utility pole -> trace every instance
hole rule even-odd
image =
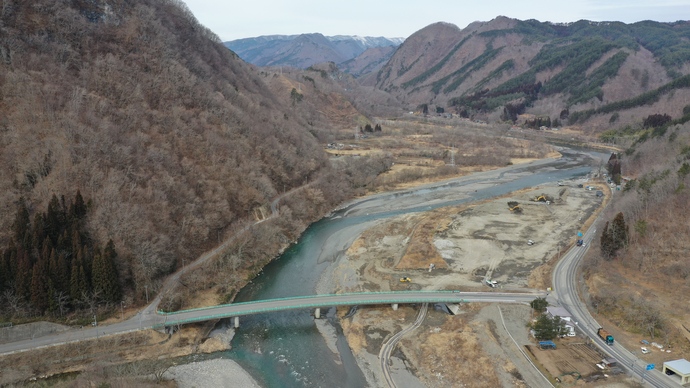
[[[147,305],[149,302],[148,289],[148,285],[145,285],[146,299]]]
[[[121,320],[123,320],[123,305],[124,301],[121,301]]]

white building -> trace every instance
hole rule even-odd
[[[575,336],[575,326],[571,315],[564,307],[560,307],[549,306],[547,309],[547,315],[551,318],[557,316],[561,318],[561,320],[565,322],[565,328],[569,331],[566,335],[570,337]]]
[[[680,379],[680,384],[683,385],[690,383],[690,361],[683,359],[680,359],[671,361],[664,362],[663,367],[663,373],[670,376],[677,375]]]

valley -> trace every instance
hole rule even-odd
[[[224,43],[179,0],[0,1],[0,386],[190,386],[213,374],[202,384],[299,388],[314,386],[506,387],[597,386],[636,387],[638,378],[658,387],[674,383],[658,371],[667,360],[690,357],[690,238],[690,22],[543,22],[501,16],[460,27],[444,22],[433,23],[402,39],[313,34],[265,36]],[[380,306],[283,308],[304,295],[399,292]],[[524,303],[539,294],[581,322],[565,339],[558,322],[541,313],[541,300],[531,308]],[[280,312],[261,313],[239,303],[278,299]],[[602,326],[617,339],[612,347],[602,346],[596,332]],[[608,352],[620,360],[616,367],[592,364]],[[427,295],[460,303],[426,307]],[[537,347],[535,338],[556,340],[552,344]],[[319,303],[353,297],[338,295]]]

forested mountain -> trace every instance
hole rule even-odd
[[[376,69],[376,65],[388,59],[392,52],[391,48],[399,46],[402,42],[403,38],[365,37],[340,35],[327,37],[319,33],[291,35],[274,35],[240,39],[223,43],[244,60],[258,66],[288,66],[300,69],[305,69],[313,65],[326,62],[333,62],[337,64],[353,60],[369,49],[378,48],[384,48],[384,50],[372,50],[364,57],[359,59],[359,62],[366,61],[373,64],[368,65],[372,70]]]
[[[634,23],[580,21],[569,24],[555,24],[533,20],[523,21],[499,17],[489,22],[476,22],[463,29],[448,23],[433,24],[415,33],[404,42],[385,66],[376,74],[371,74],[361,81],[391,93],[411,108],[423,104],[441,107],[465,116],[493,120],[515,121],[520,114],[529,113],[565,124],[581,124],[586,121],[588,126],[603,129],[615,125],[629,124],[655,113],[667,114],[674,118],[680,117],[690,95],[690,22],[662,23],[649,21]]]
[[[317,179],[333,173],[308,121],[293,112],[289,89],[284,99],[270,91],[259,72],[225,48],[215,35],[199,24],[180,0],[39,0],[33,1],[3,0],[0,7],[0,247],[0,291],[3,314],[26,316],[47,311],[58,315],[60,294],[68,308],[85,308],[92,302],[117,302],[121,294],[107,294],[98,281],[100,261],[104,257],[113,262],[124,297],[135,302],[144,300],[144,291],[155,292],[163,276],[189,262],[232,231],[263,216],[278,194],[309,183],[311,188],[296,199],[283,203],[279,218],[266,226],[266,235],[252,236],[261,241],[261,254],[244,256],[243,266],[254,267],[259,260],[267,260],[311,222],[352,193],[347,174],[339,179]],[[38,274],[53,265],[53,257],[65,278],[50,281]],[[32,298],[32,277],[45,284],[35,292],[51,295],[47,304]],[[73,213],[73,203],[85,201],[86,210]],[[70,293],[70,285],[83,276],[86,282]],[[320,124],[327,128],[329,119],[322,116]]]

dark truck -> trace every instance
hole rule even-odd
[[[614,338],[612,335],[602,328],[599,328],[597,332],[598,336],[603,339],[606,343],[608,345],[613,345],[614,343]]]

